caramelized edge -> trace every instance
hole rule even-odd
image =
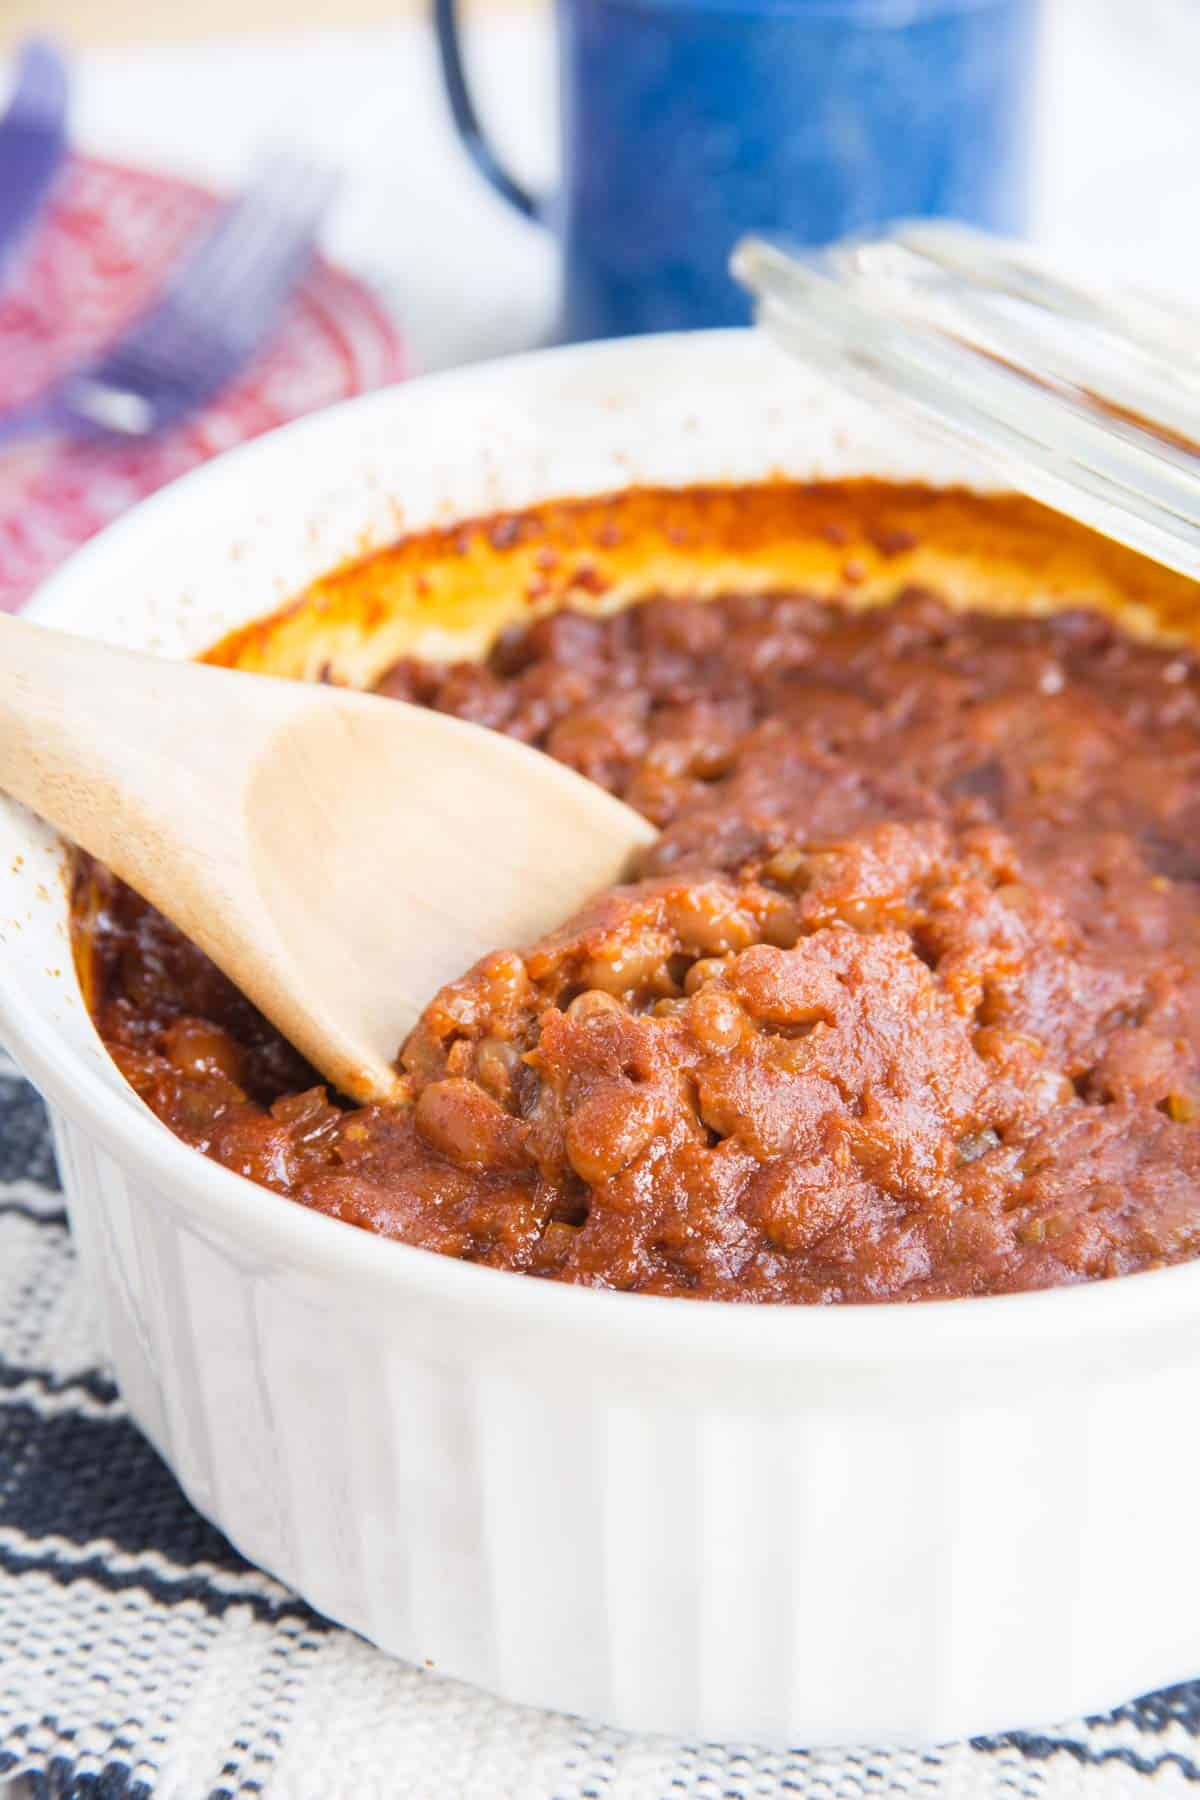
[[[1136,636],[1200,641],[1200,586],[1020,496],[900,485],[866,479],[833,483],[765,482],[754,486],[641,489],[589,498],[555,500],[519,513],[501,514],[415,534],[330,572],[281,610],[232,632],[206,654],[210,662],[300,679],[368,687],[402,655],[445,660],[484,655],[501,631],[566,606],[605,614],[653,592],[711,597],[722,592],[798,588],[857,607],[881,604],[907,583],[931,586],[952,606],[1041,614],[1076,605],[1103,611]]]

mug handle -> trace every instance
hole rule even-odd
[[[496,191],[525,217],[541,222],[545,204],[512,175],[492,148],[478,114],[468,85],[462,53],[457,14],[457,0],[434,0],[434,19],[446,91],[455,125],[466,150],[480,171]]]

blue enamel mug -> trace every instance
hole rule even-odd
[[[433,0],[449,102],[465,145],[483,174],[515,208],[555,229],[563,244],[563,297],[559,336],[569,340],[745,322],[749,303],[727,272],[729,252],[747,230],[786,236],[801,244],[818,244],[904,218],[948,216],[1002,233],[1020,233],[1025,221],[1038,0],[557,0],[563,177],[560,193],[542,200],[514,179],[488,142],[466,80],[454,0]]]

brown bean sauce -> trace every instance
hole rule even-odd
[[[407,1098],[394,1108],[345,1108],[191,944],[121,884],[90,864],[81,871],[77,929],[93,961],[97,1026],[126,1078],[169,1127],[212,1158],[316,1210],[444,1254],[580,1284],[745,1301],[872,1301],[990,1293],[1107,1277],[1200,1255],[1200,666],[1191,651],[1149,647],[1089,612],[1026,620],[951,611],[926,591],[905,591],[888,607],[859,613],[798,593],[647,601],[604,618],[566,611],[504,634],[484,662],[395,664],[379,690],[512,733],[621,795],[663,829],[631,885],[605,894],[538,946],[497,951],[435,997],[401,1055]]]

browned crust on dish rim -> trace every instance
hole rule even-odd
[[[447,660],[483,655],[502,630],[565,606],[608,612],[650,593],[701,595],[791,587],[861,607],[884,603],[906,584],[928,585],[952,605],[1037,615],[1079,605],[1102,611],[1135,635],[1189,641],[1200,639],[1200,587],[1022,497],[862,480],[810,484],[774,480],[750,486],[637,489],[592,498],[552,500],[533,508],[416,533],[321,577],[289,605],[228,635],[206,654],[210,662],[294,678],[368,687],[401,655]]]

